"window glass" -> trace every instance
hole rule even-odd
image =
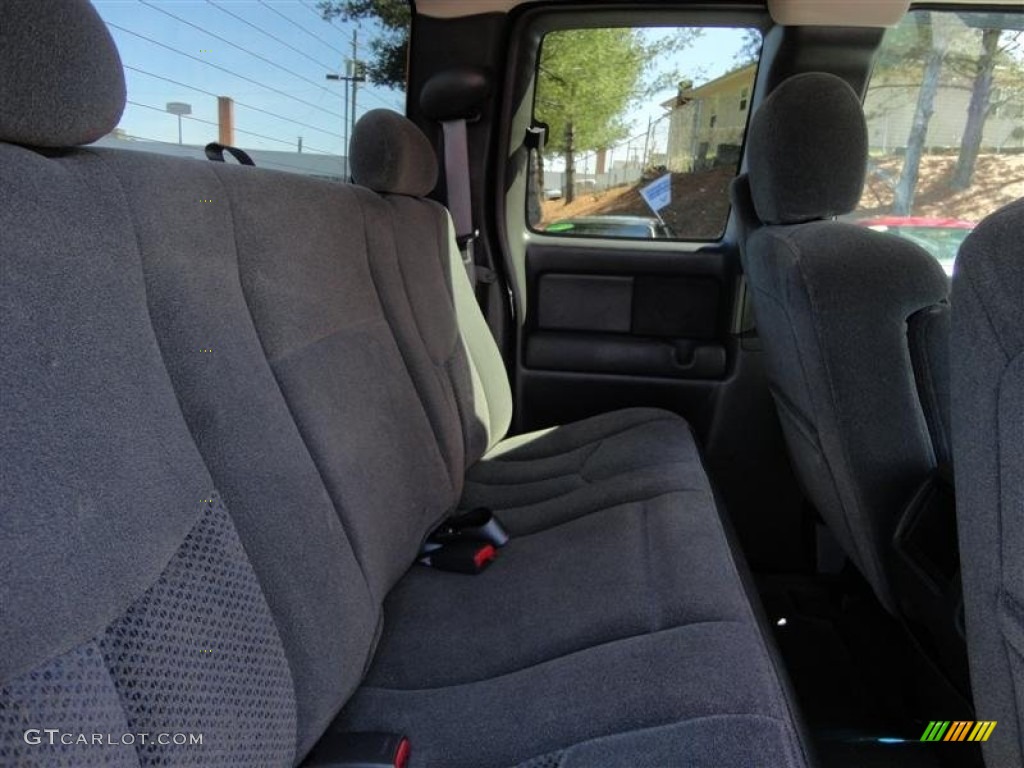
[[[729,212],[728,187],[739,165],[761,42],[760,33],[752,28],[601,28],[550,32],[544,39],[539,57],[534,112],[535,120],[549,127],[543,154],[534,153],[527,211],[531,229],[555,236],[650,239],[715,240],[722,236]]]
[[[1001,206],[1024,195],[1024,33],[1021,15],[976,12],[914,11],[885,35],[865,99],[871,157],[863,196],[853,219],[862,225],[904,236],[930,251],[950,274],[959,245],[978,221]]]
[[[405,60],[410,8],[399,2],[386,3],[388,14],[379,14],[380,4],[330,0],[211,0],[207,2],[95,0],[95,5],[117,43],[125,69],[128,103],[118,127],[96,145],[203,158],[206,143],[219,142],[244,149],[259,166],[336,180],[348,178],[347,139],[355,120],[367,110],[382,107],[404,112]]]

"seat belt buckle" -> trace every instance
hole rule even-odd
[[[485,507],[479,507],[450,517],[431,534],[429,541],[444,544],[456,541],[473,541],[491,544],[494,548],[501,548],[509,542],[509,535],[493,512]]]
[[[467,249],[471,251],[474,243],[479,237],[479,229],[474,229],[470,232],[465,234],[457,235],[456,240],[457,246],[461,252],[465,253]]]
[[[497,554],[496,548],[490,543],[468,540],[455,540],[445,544],[427,542],[421,554],[420,563],[439,570],[474,575],[480,573],[493,562]]]
[[[429,536],[420,553],[419,563],[442,570],[470,574],[480,573],[496,559],[498,549],[509,542],[509,535],[491,510],[482,506],[450,517]]]
[[[382,732],[349,732],[351,733],[330,734],[318,743],[308,758],[302,764],[302,768],[406,768],[412,747],[407,737],[397,734]]]

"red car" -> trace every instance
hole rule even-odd
[[[908,216],[883,216],[858,220],[854,223],[879,231],[897,234],[914,242],[935,256],[948,274],[952,274],[954,260],[962,242],[974,227],[975,223],[963,220],[947,218]]]

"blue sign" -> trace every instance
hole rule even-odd
[[[639,190],[640,194],[648,205],[656,214],[663,208],[667,206],[671,203],[671,173],[667,173]]]

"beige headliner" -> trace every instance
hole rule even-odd
[[[766,0],[774,20],[780,24],[818,26],[889,26],[898,22],[909,6],[909,0]],[[533,3],[538,0],[415,0],[418,13],[439,18],[450,18],[492,12],[507,12],[515,7]],[[942,3],[1020,6],[1020,0],[937,0]]]

